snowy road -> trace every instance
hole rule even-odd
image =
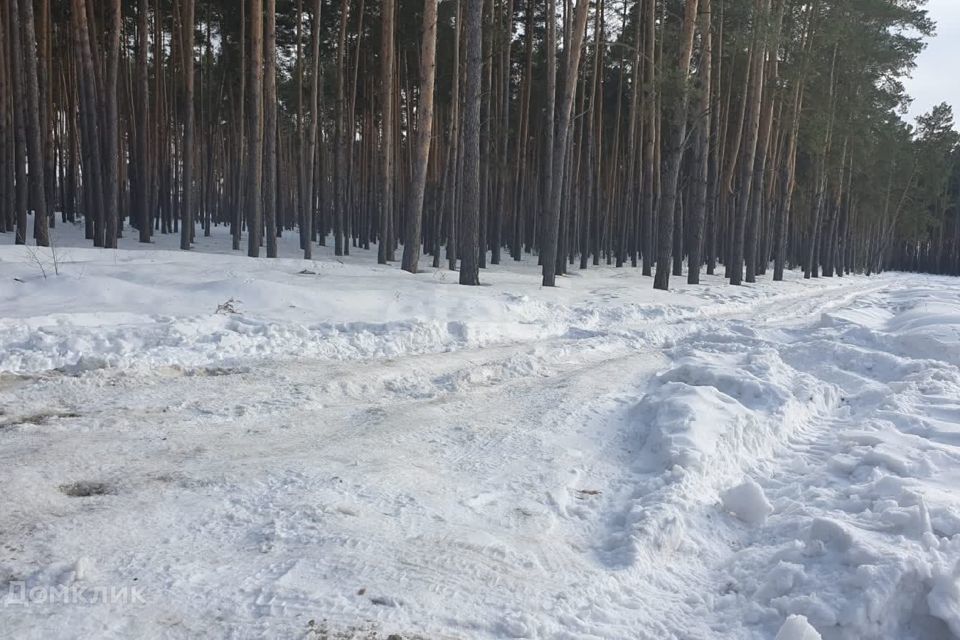
[[[491,286],[464,291],[433,276],[380,271],[360,260],[317,262],[319,286],[292,260],[271,263],[221,257],[237,276],[205,276],[198,256],[164,252],[120,252],[121,267],[78,248],[73,282],[38,280],[24,264],[13,268],[21,282],[0,284],[0,371],[0,583],[0,627],[16,637],[155,637],[692,638],[772,638],[789,615],[800,614],[826,639],[891,638],[945,640],[960,636],[960,287],[952,279],[902,275],[729,288],[710,278],[704,287],[655,294],[635,272],[600,268],[566,280],[556,293],[538,289],[526,264],[490,274]],[[119,280],[166,297],[162,316],[143,312],[144,302],[102,292]],[[88,594],[87,602],[41,602],[74,587]],[[243,302],[238,314],[212,313],[228,296]],[[294,286],[295,307],[274,292]],[[127,597],[88,597],[103,588]],[[0,256],[10,268],[12,247],[1,247]]]

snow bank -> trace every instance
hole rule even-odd
[[[796,373],[777,376],[793,394],[794,416],[803,416],[784,443],[788,451],[777,455],[792,461],[792,466],[772,466],[770,479],[760,484],[774,511],[749,547],[738,554],[717,579],[735,585],[737,596],[727,596],[720,606],[736,613],[750,601],[757,621],[799,614],[831,638],[946,638],[957,634],[956,564],[960,561],[960,505],[946,494],[956,491],[960,450],[960,375],[957,365],[957,329],[960,325],[960,308],[954,282],[933,278],[923,288],[866,295],[839,310],[824,313],[819,330],[779,333],[777,349],[783,365]]]
[[[419,354],[519,343],[554,337],[582,339],[612,336],[640,347],[672,342],[690,330],[680,322],[753,308],[774,298],[808,297],[820,290],[799,282],[729,292],[720,278],[707,277],[703,286],[660,292],[623,280],[626,271],[600,267],[562,278],[558,288],[545,291],[530,264],[509,262],[483,272],[484,287],[477,292],[458,285],[453,272],[432,269],[426,256],[417,276],[402,271],[395,265],[373,265],[373,253],[355,250],[353,256],[333,257],[329,247],[317,247],[315,260],[308,262],[291,257],[252,259],[231,253],[227,229],[215,228],[211,237],[198,237],[195,251],[179,252],[174,236],[157,236],[157,245],[140,245],[131,236],[120,239],[120,250],[89,249],[79,226],[65,224],[53,230],[59,274],[54,275],[52,250],[0,245],[0,372],[31,373],[59,370],[75,373],[98,368],[151,369],[162,367],[228,366],[242,359],[259,358],[354,360]],[[280,256],[296,256],[297,240],[287,233],[280,241]],[[35,261],[47,264],[44,278]]]
[[[719,326],[703,326],[669,352],[672,364],[652,380],[631,415],[642,446],[635,460],[638,489],[627,514],[633,535],[621,557],[643,556],[650,550],[675,555],[710,543],[716,522],[703,511],[718,502],[725,517],[722,537],[738,538],[736,520],[752,528],[751,540],[715,575],[724,592],[711,606],[734,624],[738,617],[776,632],[775,622],[788,616],[784,638],[802,637],[819,629],[833,639],[890,638],[946,638],[957,630],[957,579],[953,572],[960,559],[960,505],[954,496],[960,477],[960,371],[957,366],[960,301],[954,281],[943,278],[925,281],[926,288],[868,293],[826,312],[814,326],[764,328],[765,316],[751,323],[726,322]],[[783,313],[798,312],[797,306],[786,304]]]
[[[278,261],[229,255],[229,237],[217,231],[193,253],[141,247],[126,237],[118,252],[71,247],[64,235],[80,231],[59,224],[62,275],[43,278],[18,247],[0,246],[0,372],[28,375],[0,375],[0,506],[6,543],[0,577],[42,588],[142,585],[149,605],[68,607],[33,602],[29,608],[0,607],[0,626],[13,635],[58,635],[64,628],[89,637],[154,637],[175,628],[195,637],[284,637],[321,636],[618,639],[650,637],[810,640],[946,640],[960,636],[960,298],[955,280],[901,275],[785,282],[733,288],[712,276],[701,286],[660,293],[635,271],[600,267],[561,278],[558,289],[542,290],[534,260],[491,267],[479,288],[459,287],[444,269],[413,275],[373,264],[372,254],[336,258],[321,247],[310,264],[294,258],[297,238],[285,236]],[[103,492],[65,491],[81,484]]]
[[[852,342],[866,346],[883,345],[884,350],[915,359],[932,359],[960,366],[960,295],[950,278],[938,278],[915,288],[905,288],[890,295],[883,305],[876,304],[876,298],[867,297],[860,301],[857,308],[825,314],[823,324],[841,329]]]
[[[812,625],[809,624],[805,617],[798,615],[790,615],[786,620],[777,634],[775,640],[822,640],[821,636]]]
[[[927,602],[931,614],[946,623],[955,637],[960,637],[960,563],[955,568],[951,573],[937,577],[933,582],[933,586],[927,596]]]

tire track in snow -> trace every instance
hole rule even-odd
[[[622,571],[597,562],[594,547],[614,480],[622,478],[630,455],[612,455],[626,426],[610,421],[636,400],[636,389],[665,362],[660,350],[751,316],[777,323],[838,304],[813,288],[791,297],[792,303],[765,302],[710,318],[660,320],[640,329],[608,326],[502,347],[349,363],[249,361],[229,375],[184,376],[182,372],[89,372],[78,377],[58,377],[16,393],[25,408],[55,399],[67,406],[86,407],[95,396],[98,410],[49,428],[19,432],[18,460],[10,458],[10,479],[28,461],[56,483],[96,470],[117,483],[118,493],[103,500],[99,517],[45,496],[32,496],[17,517],[41,526],[52,510],[67,509],[73,519],[33,541],[28,549],[5,560],[18,567],[49,564],[94,553],[99,573],[118,579],[138,575],[144,583],[172,585],[161,604],[172,611],[184,606],[186,627],[201,629],[225,615],[250,630],[273,634],[297,630],[295,617],[320,614],[345,627],[361,620],[375,620],[382,628],[467,637],[667,637],[681,629],[691,637],[706,637],[707,627],[692,618],[684,589],[702,584],[704,573],[675,558]],[[123,612],[54,613],[50,623],[98,624]],[[92,551],[85,545],[105,532],[129,531],[122,546]],[[33,495],[34,473],[10,483],[11,495]],[[239,561],[245,566],[245,578],[209,570]],[[182,549],[182,565],[163,570],[169,548]],[[881,285],[857,283],[850,297]],[[369,404],[372,411],[356,412],[357,404]],[[141,624],[161,624],[149,615]],[[595,497],[580,490],[602,490]]]

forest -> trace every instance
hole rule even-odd
[[[960,0],[0,0],[0,638],[170,638],[705,640],[960,640],[960,278],[960,131],[950,102],[960,102],[957,71],[941,60],[960,60]]]
[[[894,269],[960,275],[960,153],[950,105],[941,104],[909,125],[903,79],[935,28],[918,0],[383,0],[5,0],[0,11],[0,229],[21,244],[48,245],[55,224],[80,223],[93,246],[110,248],[125,234],[148,244],[156,234],[178,234],[182,250],[216,226],[229,226],[234,250],[275,258],[278,236],[297,233],[305,259],[316,245],[333,244],[336,255],[375,248],[379,262],[416,272],[422,254],[458,273],[461,284],[479,284],[480,269],[536,254],[546,287],[569,270],[603,263],[636,267],[659,289],[668,289],[672,275],[696,285],[703,266],[739,285],[771,270],[774,281],[796,267],[808,278]]]

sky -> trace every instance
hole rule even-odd
[[[960,0],[929,0],[927,6],[931,18],[937,23],[936,36],[930,40],[927,47],[918,58],[918,64],[911,77],[905,80],[907,91],[914,99],[909,116],[911,123],[916,116],[926,112],[941,102],[946,102],[954,106],[954,112],[960,121],[960,74],[957,67],[960,63]]]

